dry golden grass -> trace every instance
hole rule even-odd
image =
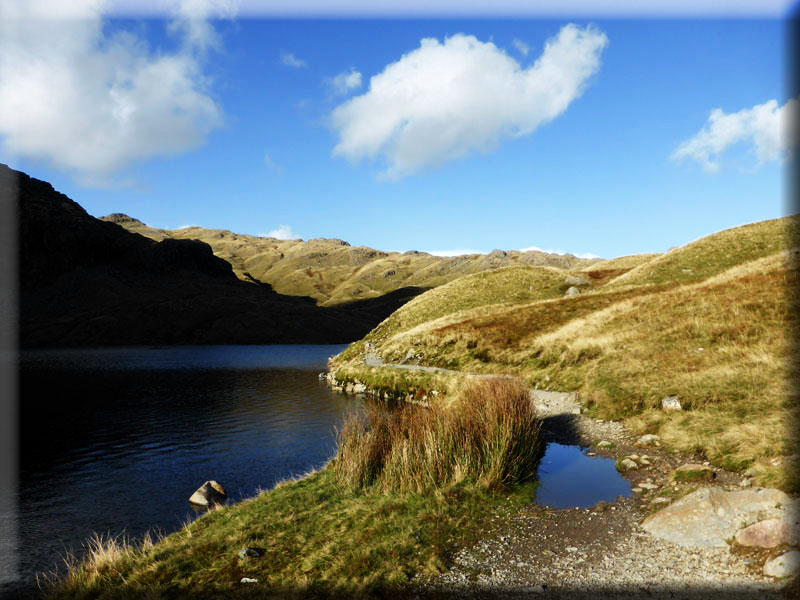
[[[642,264],[612,281],[607,285],[637,285],[659,283],[670,281],[697,281],[720,273],[740,264],[777,253],[793,246],[798,234],[798,217],[794,216],[754,223],[726,230],[704,237],[682,247],[674,249]]]
[[[723,231],[655,258],[604,285],[605,274],[594,278],[592,291],[573,297],[551,297],[513,305],[485,301],[484,307],[453,313],[447,307],[478,300],[448,297],[452,294],[477,294],[457,281],[416,299],[424,308],[413,320],[394,322],[402,310],[384,323],[394,326],[375,329],[367,338],[386,361],[402,360],[410,348],[423,364],[467,372],[515,374],[531,383],[567,391],[578,391],[592,413],[600,418],[623,419],[637,432],[659,433],[670,448],[703,453],[717,464],[734,469],[757,465],[757,482],[799,489],[778,456],[795,454],[798,440],[787,427],[797,416],[797,359],[793,344],[798,318],[790,291],[799,283],[796,243],[797,216]],[[365,346],[356,344],[341,356],[341,364],[347,363],[356,378]],[[662,397],[677,394],[685,410],[678,413],[664,413],[660,407]]]
[[[655,258],[662,255],[658,253],[643,253],[641,254],[629,255],[606,260],[602,260],[583,267],[580,270],[584,272],[593,271],[618,270],[628,270],[650,261]]]
[[[496,377],[474,382],[465,387],[457,399],[447,405],[433,403],[429,407],[407,404],[394,409],[375,404],[367,404],[366,419],[356,415],[344,424],[339,436],[337,456],[332,468],[339,483],[352,491],[375,486],[384,491],[422,493],[466,482],[474,483],[486,489],[503,488],[534,479],[539,454],[539,424],[526,385],[518,379]]]

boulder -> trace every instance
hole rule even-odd
[[[669,396],[662,399],[662,409],[666,411],[678,411],[682,410],[682,407],[677,396]]]
[[[738,544],[745,546],[753,546],[765,548],[771,548],[783,544],[788,544],[792,545],[800,543],[800,539],[795,524],[790,522],[789,518],[770,518],[758,522],[739,530],[736,534],[735,539]]]
[[[800,551],[792,550],[781,555],[765,563],[763,570],[764,574],[774,577],[787,577],[796,574],[800,569]]]
[[[582,292],[576,287],[572,286],[566,290],[565,295],[566,296],[573,296],[578,295]]]
[[[213,480],[208,480],[202,486],[195,491],[189,499],[189,502],[198,506],[207,507],[216,504],[224,504],[226,497],[225,489],[217,482]]]
[[[660,442],[660,436],[653,434],[645,434],[639,438],[637,443],[643,445],[648,445],[655,444]]]
[[[773,517],[782,518],[791,502],[790,497],[782,491],[775,489],[754,488],[745,490],[725,491],[719,488],[707,487],[695,491],[678,500],[669,506],[649,516],[640,525],[653,536],[684,546],[702,546],[727,547],[726,540],[733,538],[737,531],[747,524]]]
[[[633,470],[638,468],[638,464],[630,458],[624,458],[617,462],[617,466],[618,470],[623,471]]]
[[[705,465],[693,463],[687,463],[679,467],[674,471],[673,478],[677,481],[709,481],[715,478],[715,473],[711,467]]]

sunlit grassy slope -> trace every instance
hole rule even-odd
[[[545,269],[520,270],[508,269],[459,279],[417,297],[340,355],[333,365],[349,378],[369,383],[389,368],[362,367],[366,344],[386,361],[401,361],[408,357],[424,365],[444,367],[464,372],[510,373],[524,377],[531,385],[578,392],[591,414],[604,419],[624,419],[635,431],[659,433],[670,448],[703,453],[717,464],[740,471],[754,464],[761,483],[797,489],[786,460],[771,460],[796,453],[798,441],[790,424],[797,417],[796,352],[792,335],[797,321],[791,291],[796,288],[798,260],[790,250],[796,245],[797,216],[742,226],[717,233],[648,260],[610,279],[607,274],[631,264],[604,265],[579,273],[591,281],[580,296],[563,296],[564,273]],[[677,394],[684,410],[675,414],[661,411],[661,398]],[[413,375],[404,374],[404,386],[413,390]]]

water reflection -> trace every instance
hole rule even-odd
[[[614,502],[618,496],[629,497],[632,491],[629,482],[618,473],[615,460],[598,457],[588,457],[581,447],[548,442],[544,455],[541,460],[537,476],[539,480],[535,501],[541,505],[559,509],[572,507],[589,508],[600,502]]]

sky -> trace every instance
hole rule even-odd
[[[635,14],[625,2],[526,3],[513,1],[380,3],[199,0],[134,2],[93,0],[0,0],[0,162],[51,183],[96,217],[121,211],[159,229],[199,226],[281,238],[337,238],[386,251],[417,250],[441,254],[533,249],[607,258],[645,252],[662,252],[722,229],[790,214],[785,174],[799,135],[787,118],[798,102],[787,87],[786,18],[792,6],[778,0],[763,2],[652,2]]]

